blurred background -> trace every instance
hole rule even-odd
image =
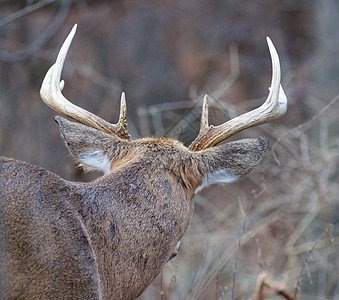
[[[293,1],[171,0],[98,1],[74,0],[8,1],[0,0],[0,154],[39,165],[69,180],[85,181],[92,180],[100,174],[85,174],[75,166],[62,141],[53,118],[55,113],[40,100],[39,91],[42,80],[48,68],[53,64],[62,43],[74,24],[78,22],[78,29],[67,58],[62,76],[66,83],[64,93],[71,101],[111,122],[118,121],[120,92],[126,92],[129,130],[133,138],[144,136],[164,136],[177,138],[187,145],[197,136],[203,95],[208,93],[210,105],[210,123],[217,125],[235,116],[261,105],[267,96],[271,78],[271,62],[265,38],[270,36],[280,55],[283,85],[289,101],[288,112],[283,118],[238,134],[231,140],[262,135],[270,139],[270,146],[260,167],[244,180],[231,185],[217,186],[204,190],[195,197],[195,215],[182,243],[178,256],[169,262],[156,280],[138,299],[292,299],[298,295],[303,299],[339,299],[339,156],[339,84],[339,3],[334,0],[312,1],[307,0]],[[258,281],[264,278],[267,284],[261,294]]]

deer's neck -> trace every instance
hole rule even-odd
[[[153,174],[142,174],[142,170],[119,171],[104,177],[92,184],[80,187],[82,198],[82,213],[84,217],[84,224],[93,253],[101,287],[101,292],[108,298],[112,296],[124,298],[123,290],[135,289],[135,297],[157,276],[173,252],[177,243],[187,229],[192,214],[193,206],[191,199],[187,196],[175,177],[170,174],[160,171]]]

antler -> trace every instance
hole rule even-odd
[[[287,109],[287,98],[280,84],[281,75],[279,57],[277,52],[272,42],[269,37],[266,37],[272,61],[272,80],[269,94],[264,104],[258,108],[230,120],[218,126],[208,125],[208,99],[207,94],[204,98],[199,135],[188,148],[193,151],[199,151],[211,147],[233,135],[245,129],[262,124],[267,123],[284,115]]]
[[[60,50],[56,61],[47,72],[43,81],[40,91],[40,95],[43,101],[54,110],[65,116],[73,119],[81,123],[112,135],[116,135],[123,139],[131,139],[127,130],[126,115],[126,102],[124,92],[121,96],[120,113],[118,124],[112,124],[92,113],[75,105],[69,101],[63,96],[62,91],[64,84],[64,80],[60,81],[61,74],[66,56],[71,43],[76,31],[77,25],[75,24],[62,46]]]

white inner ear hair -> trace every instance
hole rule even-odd
[[[222,183],[229,183],[234,181],[238,179],[238,176],[237,176],[232,172],[228,170],[216,170],[216,171],[208,173],[204,176],[202,180],[202,184],[198,187],[196,188],[195,193],[196,193],[209,186],[213,184]]]
[[[94,151],[89,151],[81,153],[79,156],[80,161],[84,164],[92,168],[103,172],[107,175],[110,171],[110,161],[105,151],[99,150],[92,150]]]

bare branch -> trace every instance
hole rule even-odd
[[[48,42],[55,34],[59,29],[63,23],[70,9],[73,0],[62,0],[59,11],[55,17],[44,32],[34,41],[26,47],[14,53],[11,53],[0,49],[0,60],[8,62],[14,62],[25,59],[29,56],[34,54]],[[8,19],[5,24],[9,23]]]
[[[56,2],[56,0],[43,0],[36,3],[29,5],[22,9],[0,20],[0,28],[24,16],[41,8],[54,2]]]

